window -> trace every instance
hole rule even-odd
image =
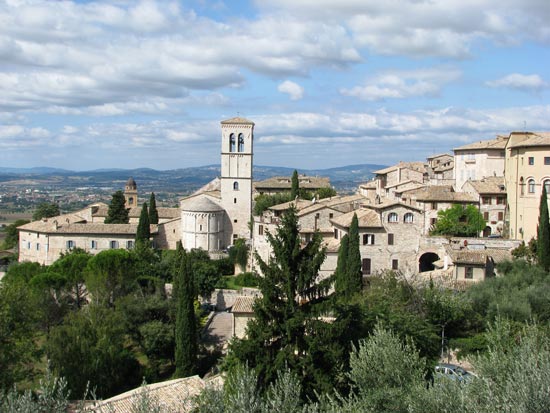
[[[505,203],[505,197],[500,196],[498,197],[497,198],[497,205],[504,205]]]
[[[523,197],[524,193],[524,178],[522,177],[520,177],[519,186],[520,184],[520,193]]]
[[[362,260],[362,271],[363,275],[370,275],[371,273],[371,259],[365,258],[363,259]]]
[[[544,157],[544,165],[550,165],[550,157]]]
[[[36,245],[36,251],[40,251],[40,245],[38,242]]]
[[[375,235],[373,234],[363,234],[363,245],[374,245],[375,241]]]
[[[126,248],[129,249],[133,249],[134,247],[134,241],[132,240],[128,240],[126,244]]]
[[[398,221],[398,217],[397,213],[393,212],[388,215],[388,222],[393,223],[399,222]]]
[[[234,204],[238,203],[237,202],[237,198],[234,198]]]
[[[534,165],[534,157],[528,157],[528,165]]]
[[[338,239],[338,229],[334,229],[334,238],[337,239]]]
[[[263,225],[259,225],[258,228],[258,233],[261,237],[264,233],[264,229]]]
[[[437,218],[431,218],[430,221],[430,223],[432,226],[436,224],[437,220]]]
[[[236,142],[235,143],[235,138],[234,134],[230,134],[229,141],[229,151],[231,152],[235,152]]]
[[[329,213],[329,219],[332,219],[334,214],[333,213]]]
[[[473,267],[465,267],[465,273],[464,278],[467,279],[473,279]]]
[[[234,223],[237,223],[239,221],[236,219],[234,219]]]
[[[27,249],[31,249],[31,243],[29,242],[27,242]]]
[[[436,210],[438,206],[437,202],[432,202],[431,205],[431,209]]]
[[[110,249],[114,249],[118,248],[118,241],[113,240],[111,241],[110,242]]]
[[[394,245],[394,234],[392,233],[388,233],[388,245]]]
[[[414,214],[409,212],[404,215],[404,223],[413,223],[414,219]]]
[[[97,241],[93,240],[91,242],[91,249],[95,249],[93,250],[97,249],[98,245],[97,246]]]
[[[238,238],[238,234],[233,234],[233,245]]]
[[[504,213],[502,212],[498,212],[498,219],[499,221],[503,221],[504,217]]]
[[[238,135],[238,152],[244,152],[244,137],[242,133]]]
[[[199,226],[199,232],[202,232],[203,228],[203,226],[201,223]]]
[[[392,270],[398,270],[398,260],[396,259],[392,259]]]
[[[528,182],[528,192],[531,193],[535,193],[535,180],[533,179],[529,179]]]
[[[239,190],[239,184],[236,180],[233,184],[233,190]]]
[[[484,212],[483,215],[483,219],[486,221],[490,220],[489,219],[489,212]]]
[[[74,248],[75,244],[74,241],[70,240],[66,241],[66,248],[69,249]]]
[[[486,204],[490,205],[491,203],[491,197],[487,196],[483,196],[485,197],[482,197],[482,204]]]
[[[550,180],[546,179],[548,180],[543,181],[543,186],[545,187],[547,195],[550,195]]]

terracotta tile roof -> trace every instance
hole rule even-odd
[[[171,219],[176,218],[180,216],[180,209],[178,208],[159,207],[157,208],[159,219]],[[142,207],[132,207],[129,212],[129,218],[139,218],[141,214]]]
[[[426,173],[426,165],[424,162],[417,161],[413,162],[400,162],[396,165],[375,171],[373,172],[376,174],[386,174],[400,168],[403,169],[410,169],[419,172]]]
[[[235,302],[232,308],[231,312],[236,313],[254,313],[253,307],[256,297],[246,296],[240,296],[236,297]]]
[[[57,228],[55,225],[55,220],[50,218],[46,221],[36,221],[22,226],[17,229],[24,231],[36,232],[54,234],[93,234],[116,235],[135,235],[136,233],[138,224],[114,224],[92,223],[80,223],[68,224],[58,221]],[[156,226],[152,226],[152,232],[156,232],[157,228]]]
[[[514,142],[510,142],[509,148],[527,147],[534,146],[550,146],[550,132],[525,132],[527,133],[519,132],[511,132],[510,137],[514,134]]]
[[[442,153],[438,154],[429,156],[426,158],[427,160],[434,159],[441,157],[449,157],[453,158],[453,155],[446,153]]]
[[[485,251],[489,257],[491,257],[495,263],[499,263],[505,261],[511,261],[512,259],[512,255],[510,250],[495,248],[487,248]]]
[[[96,405],[89,408],[91,412],[133,413],[141,399],[146,396],[153,403],[158,403],[161,407],[163,412],[191,412],[194,406],[193,398],[199,394],[206,387],[206,383],[198,376],[192,376],[148,385],[127,392],[100,402]]]
[[[331,220],[332,223],[339,226],[347,228],[351,225],[351,223],[354,213],[357,213],[358,223],[360,228],[370,228],[374,227],[378,228],[382,227],[382,225],[379,213],[371,209],[365,209],[359,209],[342,215]]]
[[[506,190],[504,186],[504,177],[488,177],[481,180],[473,181],[466,181],[480,194],[506,194]]]
[[[458,147],[453,149],[453,151],[479,150],[492,149],[504,149],[508,141],[508,137],[502,136],[498,136],[494,139],[475,142]]]
[[[254,125],[254,122],[242,117],[235,117],[219,122],[223,125],[224,124],[249,124]]]
[[[388,189],[397,187],[408,184],[413,183],[417,184],[421,187],[427,186],[421,182],[414,180],[405,180],[407,181],[402,181],[394,184],[392,185],[388,185],[384,188]]]
[[[276,205],[269,207],[269,210],[280,211],[284,211],[290,208],[291,206],[295,206],[298,211],[302,209],[312,205],[312,201],[299,199],[295,200]]]
[[[478,201],[477,197],[473,194],[461,192],[454,192],[451,186],[437,186],[428,186],[424,188],[407,191],[403,192],[408,196],[422,202],[446,202],[469,203],[474,203]]]
[[[211,181],[206,184],[200,188],[191,195],[192,196],[208,192],[219,191],[221,191],[221,182],[219,177],[216,177]]]
[[[454,163],[449,164],[451,165],[443,166],[436,166],[433,170],[435,173],[440,172],[449,171],[447,170],[452,170],[454,167]]]
[[[423,211],[421,210],[423,209],[417,206],[404,203],[399,201],[383,199],[381,203],[375,204],[377,203],[363,205],[364,207],[374,209],[378,209],[380,210],[385,209],[389,209],[397,206],[398,207],[403,207],[419,211]]]
[[[325,247],[326,245],[327,251],[328,252],[338,252],[340,244],[340,240],[334,238],[330,238],[324,242]]]
[[[181,211],[200,212],[218,212],[223,211],[223,208],[219,205],[205,196],[199,196],[190,198],[181,201]]]
[[[265,189],[291,190],[291,178],[282,176],[275,176],[262,181],[253,182],[254,189],[258,190]],[[313,177],[301,175],[299,178],[299,186],[301,189],[312,190],[325,187],[330,187],[330,178],[326,177]]]
[[[362,188],[369,189],[375,189],[377,185],[375,180],[371,180],[371,181],[358,185]]]
[[[462,250],[457,252],[453,252],[452,260],[456,264],[486,265],[487,260],[488,256],[485,251],[476,251]]]

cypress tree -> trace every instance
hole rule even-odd
[[[347,266],[349,251],[349,235],[346,234],[341,238],[338,253],[337,266],[334,274],[335,284],[335,290],[337,294],[346,292]]]
[[[148,208],[147,203],[144,203],[141,212],[136,233],[136,243],[140,242],[144,243],[148,243],[150,238],[150,228]]]
[[[158,213],[156,205],[156,201],[154,192],[152,192],[150,197],[149,208],[149,223],[152,224],[158,224],[159,220]]]
[[[291,199],[294,200],[299,194],[299,181],[298,174],[297,170],[294,170],[291,180]]]
[[[357,215],[354,213],[349,230],[349,241],[347,265],[346,283],[346,295],[351,295],[362,290],[362,281],[361,258],[359,247],[359,228]]]
[[[105,219],[104,224],[124,224],[129,222],[129,215],[128,210],[125,205],[125,198],[123,192],[119,190],[112,195],[112,199],[108,211],[108,215]]]
[[[176,274],[177,282],[177,294],[174,298],[176,299],[176,327],[175,336],[176,346],[175,351],[176,373],[176,377],[187,377],[196,374],[198,346],[196,320],[194,308],[194,285],[190,259],[187,253],[183,250],[178,250],[179,258],[179,267]]]
[[[541,265],[547,272],[550,268],[550,230],[549,213],[548,208],[546,187],[543,184],[543,188],[540,202],[537,245],[537,252],[539,265]]]

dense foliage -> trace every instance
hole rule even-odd
[[[108,209],[108,214],[105,220],[105,224],[125,224],[129,222],[129,214],[128,210],[125,205],[125,198],[123,192],[119,190],[114,193]]]
[[[152,192],[150,196],[149,209],[148,213],[149,215],[149,223],[152,224],[157,224],[159,223],[159,219],[158,212],[156,204],[156,200],[154,192]]]
[[[431,235],[462,236],[477,236],[485,227],[486,223],[480,211],[473,205],[464,206],[459,204],[456,204],[445,210],[438,211],[438,217],[436,222],[431,231]]]
[[[542,193],[540,201],[537,240],[537,252],[538,262],[547,272],[550,268],[550,226],[546,185],[542,185]]]
[[[30,222],[31,221],[23,219],[19,219],[11,224],[6,226],[4,230],[5,234],[5,238],[3,243],[0,248],[1,249],[9,249],[13,248],[17,246],[19,241],[18,231],[17,228]]]
[[[58,204],[54,203],[40,203],[37,207],[33,214],[32,219],[33,221],[40,220],[44,218],[48,218],[53,217],[60,215],[60,210]]]
[[[143,203],[142,209],[140,215],[136,232],[136,236],[135,239],[136,243],[142,243],[148,244],[151,235],[150,230],[150,215],[148,210],[147,203]]]

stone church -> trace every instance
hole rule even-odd
[[[208,184],[190,196],[180,200],[180,208],[158,208],[159,216],[159,224],[151,226],[152,241],[158,249],[175,249],[179,240],[186,249],[201,248],[213,254],[228,248],[238,238],[251,239],[250,226],[252,207],[252,183],[254,123],[241,117],[221,121],[221,176]],[[131,177],[126,184],[124,193],[131,220],[128,224],[104,224],[108,209],[108,205],[104,203],[96,203],[76,212],[29,223],[19,228],[19,261],[33,261],[48,265],[52,264],[62,253],[73,248],[80,248],[93,254],[109,249],[118,248],[133,249],[140,211],[137,201],[138,197],[138,188],[136,183]]]

